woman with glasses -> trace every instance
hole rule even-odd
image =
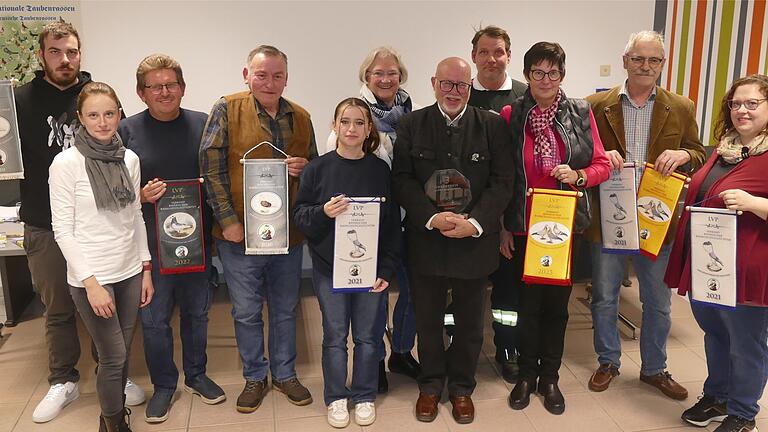
[[[565,74],[565,54],[559,43],[537,42],[524,55],[524,75],[530,87],[524,96],[502,111],[502,115],[510,115],[515,178],[512,203],[526,203],[508,206],[504,216],[505,229],[514,234],[512,239],[501,245],[501,250],[511,254],[515,271],[515,280],[521,280],[526,246],[530,201],[525,195],[528,188],[568,189],[575,188],[585,193],[578,200],[573,229],[576,233],[584,232],[590,222],[587,189],[607,180],[610,173],[610,164],[602,145],[589,104],[585,100],[567,98],[560,87]],[[527,284],[520,288],[519,335],[519,378],[509,397],[509,405],[518,411],[529,405],[531,393],[537,390],[544,398],[544,407],[553,414],[562,414],[565,409],[565,402],[558,384],[566,327],[568,320],[568,304],[572,286],[560,286],[537,284]]]
[[[124,407],[124,388],[127,377],[129,352],[140,307],[148,306],[154,293],[151,276],[151,263],[140,200],[140,168],[138,155],[124,147],[117,130],[120,119],[120,104],[114,90],[104,83],[92,82],[84,86],[77,99],[77,114],[82,126],[75,132],[74,145],[56,156],[50,168],[50,194],[53,232],[67,263],[67,280],[73,301],[96,347],[98,358],[96,385],[101,412],[99,431],[130,432],[126,419],[128,413]]]
[[[715,432],[757,431],[754,420],[760,408],[758,402],[762,395],[768,376],[768,272],[765,265],[765,257],[768,252],[768,182],[764,179],[768,168],[768,75],[752,75],[735,81],[722,100],[714,136],[719,142],[716,149],[705,164],[693,177],[686,196],[685,206],[698,205],[742,211],[737,223],[736,290],[736,305],[734,309],[716,307],[692,300],[691,307],[698,324],[703,331],[708,375],[703,387],[703,395],[694,406],[684,412],[681,417],[691,424],[703,427],[714,421],[723,421]],[[678,287],[678,294],[685,295],[692,291],[691,270],[691,248],[689,230],[690,212],[682,213],[664,281],[671,287]]]
[[[369,52],[359,68],[359,78],[362,84],[359,97],[369,105],[380,139],[380,144],[374,153],[391,167],[393,156],[393,146],[396,139],[396,128],[401,118],[420,106],[414,106],[409,94],[401,87],[407,81],[408,72],[398,53],[390,47],[378,47]],[[389,364],[390,371],[403,374],[415,379],[421,371],[420,366],[411,353],[415,343],[415,322],[412,305],[410,300],[407,267],[403,264],[399,264],[396,273],[399,295],[393,311],[391,349]],[[380,329],[382,336],[379,348],[379,373],[378,392],[383,393],[388,391],[385,363],[386,353],[383,336],[388,317],[388,298],[381,305]],[[337,141],[336,132],[332,131],[327,141],[326,152],[336,151]],[[406,246],[403,241],[401,252],[401,259],[403,263],[407,261],[405,254]]]

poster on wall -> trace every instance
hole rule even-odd
[[[16,111],[13,87],[11,80],[0,80],[0,180],[23,179],[24,177],[23,166]]]
[[[39,49],[38,37],[44,26],[49,23],[58,20],[63,20],[72,24],[77,30],[81,29],[81,1],[52,1],[16,2],[2,1],[0,5],[0,61],[0,79],[10,79],[14,78],[19,81],[14,85],[20,85],[30,81],[34,78],[34,72],[41,69],[37,56]]]

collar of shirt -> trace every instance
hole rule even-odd
[[[509,90],[513,89],[512,88],[512,80],[510,76],[505,72],[505,80],[501,87],[495,91]],[[472,81],[473,89],[481,91],[488,91],[479,81],[476,76]]]
[[[287,103],[285,99],[281,97],[279,100],[279,105],[277,114],[275,115],[275,119],[279,118],[283,116],[288,113],[292,113],[293,109],[291,105]],[[269,116],[269,115],[263,106],[258,100],[254,98],[256,109],[257,115],[261,116],[264,115]]]
[[[457,127],[460,120],[464,114],[467,108],[467,104],[465,104],[465,105],[461,112],[453,119],[450,118],[442,109],[439,104],[438,102],[437,105],[440,112],[446,121],[447,126],[452,126]]]
[[[627,81],[625,81],[621,88],[619,93],[620,97],[624,97],[628,101],[634,106],[638,108],[642,108],[642,106],[638,106],[632,99],[628,94],[627,85]],[[647,101],[646,102],[655,100],[657,93],[657,86],[654,87]]]

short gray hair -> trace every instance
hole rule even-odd
[[[246,66],[250,67],[250,64],[254,57],[259,54],[270,57],[281,57],[287,65],[288,61],[287,55],[276,47],[269,45],[260,45],[250,51],[247,57]]]
[[[370,51],[361,64],[359,71],[359,78],[362,83],[367,83],[366,77],[368,70],[378,57],[386,58],[387,57],[393,57],[398,66],[400,74],[400,83],[401,85],[406,83],[408,76],[407,68],[405,67],[399,54],[393,48],[385,46],[381,46]]]
[[[664,38],[663,34],[655,31],[649,30],[644,30],[639,32],[631,34],[628,41],[623,54],[626,55],[635,47],[638,42],[654,42],[658,44],[661,48],[663,53],[665,51],[664,44]]]

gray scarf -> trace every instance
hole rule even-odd
[[[101,144],[88,134],[85,128],[81,126],[76,133],[74,145],[85,158],[85,166],[98,210],[118,211],[127,206],[135,200],[136,196],[124,159],[125,151],[121,138],[116,132],[109,144]]]

